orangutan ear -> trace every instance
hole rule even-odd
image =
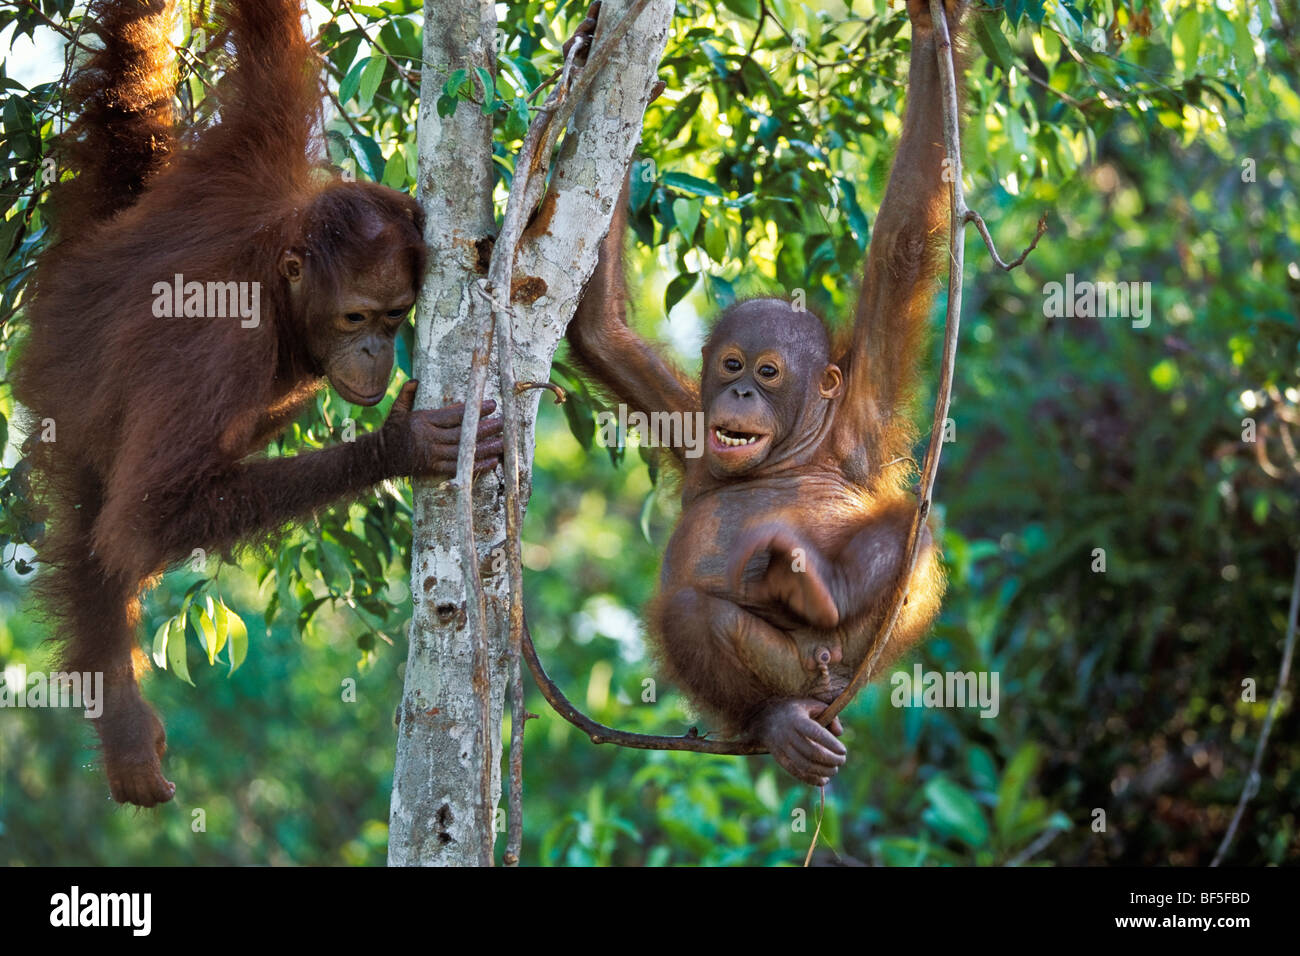
[[[818,392],[824,399],[832,399],[837,397],[841,394],[843,385],[843,376],[839,367],[834,364],[828,364],[822,374]]]
[[[286,249],[281,255],[278,267],[280,272],[290,283],[295,285],[303,279],[303,258],[295,249]]]

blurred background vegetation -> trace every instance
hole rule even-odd
[[[850,761],[820,799],[763,760],[597,748],[551,712],[531,687],[526,752],[526,864],[798,864],[823,811],[820,859],[881,864],[1207,864],[1227,826],[1276,683],[1298,545],[1296,439],[1285,424],[1300,422],[1300,13],[1295,0],[1258,4],[1237,0],[1010,0],[974,8],[965,141],[968,200],[988,221],[1005,257],[1017,254],[1046,210],[1051,230],[1020,270],[996,272],[974,231],[968,234],[962,340],[954,398],[955,442],[947,446],[936,494],[951,585],[935,634],[903,667],[999,673],[1000,713],[891,707],[888,683],[866,690],[844,716]],[[189,659],[165,653],[146,690],[167,719],[177,801],[153,812],[119,809],[110,800],[83,721],[71,711],[0,710],[0,864],[384,863],[396,706],[406,651],[409,488],[392,487],[206,574],[175,570],[148,599],[145,639],[184,627]],[[661,72],[668,90],[649,108],[633,195],[638,325],[695,368],[707,316],[739,295],[806,293],[810,306],[836,321],[847,315],[900,123],[910,33],[903,8],[883,1],[681,0]],[[572,402],[542,409],[524,551],[530,626],[552,674],[597,720],[634,730],[678,733],[696,720],[669,686],[643,703],[644,680],[656,676],[638,625],[676,507],[671,482],[650,455],[612,453],[592,444],[594,402],[558,369]],[[50,135],[58,129],[62,33],[75,32],[81,10],[69,0],[0,3],[0,35],[10,52],[0,71],[0,154],[9,171],[0,234],[0,343],[7,369],[23,342],[23,284],[47,233],[42,211]],[[402,189],[412,186],[421,4],[311,4],[337,102],[326,129],[332,162]],[[523,124],[522,98],[551,72],[585,2],[501,4],[500,63],[491,100],[466,76],[448,76],[438,107],[495,111],[502,200]],[[31,505],[12,395],[0,381],[0,668],[45,668],[49,634],[27,595],[40,516]],[[1300,718],[1288,693],[1230,863],[1300,861]],[[1045,316],[1044,285],[1075,280],[1151,283],[1151,322]],[[204,83],[220,72],[201,4],[176,42],[191,49],[178,93],[184,116],[205,122]],[[285,454],[332,441],[348,414],[372,428],[384,417],[329,397],[270,451]],[[247,659],[238,664],[238,616],[249,633]],[[209,597],[230,607],[229,621],[207,610]]]

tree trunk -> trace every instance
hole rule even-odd
[[[486,602],[488,687],[475,686],[475,655],[481,636],[473,632],[472,582],[462,566],[454,483],[416,483],[411,588],[413,607],[404,693],[398,716],[398,737],[390,822],[390,865],[491,865],[494,830],[492,809],[500,798],[501,720],[507,677],[509,592],[506,570],[504,487],[499,470],[476,482],[474,522]],[[428,214],[429,269],[418,304],[415,373],[421,382],[416,405],[429,408],[464,399],[477,330],[490,303],[472,287],[480,280],[478,243],[496,233],[492,202],[491,118],[464,101],[451,117],[438,118],[435,103],[447,78],[455,69],[494,68],[495,5],[484,0],[425,0],[424,65],[419,120],[419,198]],[[552,358],[594,265],[641,128],[643,114],[666,41],[673,0],[650,0],[601,72],[567,129],[538,228],[525,232],[514,266],[514,364],[518,381],[547,381]],[[528,502],[538,390],[510,399],[522,403],[521,502]],[[617,25],[634,0],[606,0],[594,46]],[[488,395],[501,404],[494,361],[488,379]]]

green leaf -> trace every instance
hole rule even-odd
[[[231,676],[242,664],[246,658],[248,647],[248,633],[247,628],[241,617],[234,611],[226,607],[226,623],[229,640],[230,672]]]
[[[359,164],[373,182],[381,180],[385,166],[384,157],[378,145],[371,137],[353,133],[349,138],[353,153]]]
[[[860,251],[865,250],[870,232],[869,222],[858,201],[856,187],[847,179],[836,177],[836,181],[842,192],[844,212]]]
[[[359,60],[340,83],[338,96],[340,103],[346,104],[356,94],[360,81],[362,72],[368,64],[369,60]]]
[[[394,47],[390,47],[390,52],[401,52],[409,56],[418,58],[422,52],[422,27],[418,26],[413,20],[403,17],[399,17],[392,21],[400,40]]]
[[[723,6],[742,17],[753,20],[757,19],[758,15],[758,0],[722,0]]]
[[[1086,45],[1081,25],[1070,10],[1061,4],[1054,4],[1053,7],[1060,33],[1073,44],[1077,46]]]
[[[945,848],[931,845],[928,839],[917,839],[909,837],[882,837],[872,841],[871,845],[872,853],[881,857],[887,865],[913,867],[919,866],[928,861],[935,861],[948,865],[957,865],[963,862],[961,858]]]
[[[168,623],[169,628],[166,640],[166,656],[168,669],[188,684],[195,686],[189,674],[186,652],[185,629],[183,617],[178,616],[171,619]]]
[[[170,618],[163,621],[155,633],[152,650],[152,657],[155,665],[161,669],[166,669],[167,665],[166,653],[171,622]]]
[[[946,836],[954,837],[972,847],[977,848],[984,846],[989,839],[989,830],[987,822],[975,801],[965,790],[945,777],[939,776],[932,779],[925,787],[924,793],[930,802],[931,813],[928,822]]]
[[[660,143],[668,143],[672,141],[697,113],[702,99],[702,91],[696,91],[683,98],[668,114],[658,132],[658,139]]]
[[[318,568],[323,579],[332,592],[340,594],[348,594],[352,589],[351,563],[347,555],[339,545],[327,540],[321,540],[317,546]]]
[[[526,57],[513,55],[508,58],[516,67],[523,76],[530,92],[534,91],[540,85],[542,78],[537,69]]]
[[[994,812],[994,820],[998,833],[1004,836],[1010,832],[1017,819],[1028,782],[1033,775],[1037,767],[1039,756],[1036,746],[1031,743],[1023,746],[1014,757],[1004,773],[998,789],[998,802]]]
[[[725,79],[730,74],[731,70],[727,63],[724,55],[711,43],[701,43],[700,49],[709,61],[718,77]]]
[[[728,247],[728,235],[725,221],[719,216],[711,216],[706,222],[704,236],[704,248],[709,257],[716,262],[721,263],[725,259]]]
[[[221,650],[225,642],[225,632],[216,626],[216,613],[215,604],[211,593],[204,595],[204,601],[203,608],[208,620],[213,624],[213,642],[215,645],[214,655]]]
[[[699,200],[676,199],[673,203],[673,211],[677,230],[689,243],[693,243],[693,237],[699,221],[702,205]]]
[[[495,111],[497,102],[494,79],[489,71],[482,67],[476,67],[475,71],[484,90],[484,101],[481,109],[483,115],[488,115]]]
[[[716,198],[723,198],[724,194],[718,186],[703,179],[682,172],[670,172],[663,175],[662,180],[664,184],[694,195]]]
[[[297,621],[299,630],[304,630],[310,622],[311,618],[319,607],[331,599],[329,595],[310,599],[303,604],[299,612]]]
[[[665,292],[665,313],[669,312],[694,286],[699,275],[695,273],[683,273],[676,276],[669,284]]]
[[[461,87],[467,78],[467,71],[464,69],[456,69],[451,75],[443,87],[443,94],[448,97],[453,99],[458,98],[461,94]]]
[[[225,644],[227,640],[229,627],[229,610],[219,598],[215,604],[211,606],[211,615],[216,634],[216,650],[210,663],[215,664],[215,656]]]
[[[1176,22],[1175,34],[1180,48],[1175,50],[1175,61],[1185,73],[1194,73],[1198,60],[1202,29],[1201,18],[1197,11],[1189,8],[1180,14]]]
[[[407,163],[400,144],[388,159],[383,173],[382,184],[397,191],[405,191],[406,184]]]
[[[207,654],[210,665],[214,663],[216,651],[216,629],[209,610],[212,598],[208,597],[205,605],[191,604],[188,610],[188,617],[198,636],[201,645]]]
[[[584,400],[571,394],[562,407],[571,432],[585,450],[591,450],[593,443],[596,426],[590,407]]]
[[[1048,823],[1050,817],[1048,805],[1045,799],[1040,797],[1023,801],[1018,808],[1017,818],[1011,828],[1002,839],[1006,845],[1013,845],[1030,838],[1049,828]]]
[[[974,16],[976,38],[986,56],[1000,67],[1004,73],[1009,72],[1015,61],[1014,55],[1006,38],[999,27],[994,25],[994,18],[990,16]]]
[[[653,512],[654,504],[656,496],[656,491],[652,488],[643,501],[640,511],[639,522],[639,526],[644,538],[648,543],[652,543],[650,528],[650,519]]]
[[[16,214],[12,218],[0,222],[0,259],[6,259],[12,252],[19,239],[25,224],[25,220],[23,214]]]
[[[996,788],[998,782],[996,768],[993,758],[985,748],[972,745],[967,754],[967,761],[971,774],[971,778],[979,788],[990,791]]]
[[[381,583],[385,580],[384,569],[379,556],[371,546],[359,536],[345,529],[340,529],[330,534],[348,554],[352,560],[360,564],[365,573],[372,581]]]
[[[629,207],[633,210],[640,210],[645,206],[656,186],[653,163],[646,161],[639,161],[633,164],[630,175],[629,190]]]
[[[723,277],[709,273],[704,273],[709,293],[719,308],[726,308],[735,303],[737,297],[733,283]]]
[[[526,133],[531,120],[531,116],[526,99],[522,97],[517,97],[514,102],[508,114],[505,129],[506,135],[513,138],[522,138]]]
[[[362,112],[370,109],[375,94],[383,78],[387,65],[386,59],[381,55],[376,54],[371,56],[364,66],[360,79],[358,89],[358,101]]]

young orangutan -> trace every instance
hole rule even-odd
[[[916,435],[907,415],[949,214],[935,33],[927,0],[907,0],[913,29],[908,102],[899,149],[872,236],[853,330],[846,341],[833,341],[820,318],[775,297],[745,301],[726,310],[707,338],[698,388],[626,324],[622,248],[626,224],[626,194],[620,201],[598,265],[567,335],[573,355],[595,381],[636,412],[704,415],[708,441],[704,456],[692,459],[675,449],[683,475],[682,516],[666,548],[658,593],[648,612],[648,626],[671,675],[701,708],[722,719],[726,730],[760,739],[784,769],[809,784],[824,785],[846,760],[846,748],[816,718],[847,685],[875,636],[903,559],[916,499],[907,492],[907,462]],[[905,605],[882,663],[886,665],[924,635],[938,611],[945,581],[928,527]],[[947,2],[948,25],[955,35],[962,11],[960,2]]]
[[[233,0],[218,4],[236,59],[217,90],[219,122],[180,144],[172,117],[174,0],[96,0],[88,11],[100,46],[77,73],[70,95],[80,114],[62,141],[65,164],[77,175],[55,189],[56,241],[40,260],[29,310],[31,330],[16,373],[16,394],[38,424],[30,442],[38,489],[50,513],[38,587],[58,626],[65,670],[105,674],[105,708],[96,723],[113,798],[146,807],[171,799],[175,788],[162,774],[164,728],[136,685],[145,661],[136,641],[140,592],[165,568],[200,547],[225,550],[393,477],[454,474],[462,408],[413,411],[416,383],[406,383],[380,430],[331,448],[286,458],[257,457],[327,382],[354,404],[375,405],[385,396],[392,368],[395,335],[414,303],[425,266],[422,211],[410,197],[376,184],[344,181],[323,171],[314,149],[322,93],[315,60],[302,31],[300,0]],[[485,420],[479,434],[477,469],[493,468],[502,452],[499,420]]]

